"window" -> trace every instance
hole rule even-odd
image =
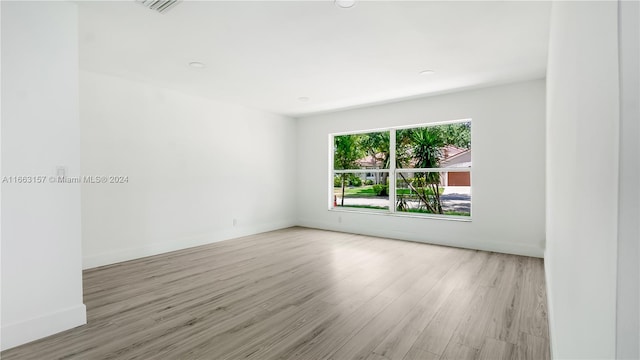
[[[389,201],[388,186],[390,155],[389,151],[390,137],[390,131],[356,134],[348,134],[333,137],[334,150],[333,157],[334,190],[333,191],[334,207],[389,211]]]
[[[352,210],[430,216],[471,218],[471,120],[465,120],[437,124],[398,128],[381,131],[330,135],[333,146],[332,157],[332,170],[333,181],[331,195],[331,209]]]

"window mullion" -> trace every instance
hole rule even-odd
[[[335,135],[329,135],[329,173],[328,180],[329,194],[328,201],[329,209],[334,209],[334,201],[335,197],[334,192],[334,178],[335,174],[334,172],[335,168],[334,164],[335,156]]]
[[[389,189],[388,193],[389,195],[389,210],[391,213],[395,213],[396,193],[396,129],[391,129],[389,134],[390,138],[389,161],[389,170],[388,183]]]

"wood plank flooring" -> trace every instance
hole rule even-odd
[[[304,359],[422,360],[439,359],[549,359],[549,348],[543,263],[541,259],[453,248],[302,228],[290,228],[84,271],[84,300],[87,307],[88,324],[2,353],[3,360],[22,359]]]

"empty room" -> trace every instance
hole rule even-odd
[[[202,1],[190,0],[0,1],[0,6],[1,219],[0,356],[3,360],[104,359],[258,359],[409,360],[458,359],[640,359],[640,3],[636,1]]]

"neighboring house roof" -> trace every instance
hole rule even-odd
[[[469,168],[471,167],[471,163],[470,161],[468,162],[464,162],[452,164],[449,164],[443,167],[450,168]]]
[[[449,145],[441,149],[443,153],[443,158],[441,161],[441,167],[471,167],[471,149],[460,148],[452,145]],[[379,159],[383,157],[383,153],[380,153],[375,156],[369,155],[356,161],[361,168],[381,168],[383,164]],[[459,165],[461,164],[468,164],[466,165]],[[413,167],[416,164],[412,164]]]
[[[444,150],[444,157],[441,163],[441,167],[454,167],[458,168],[463,167],[471,167],[471,149],[466,149],[460,148],[453,146],[447,146]]]
[[[470,149],[466,149],[457,147],[452,145],[449,145],[442,148],[444,157],[441,161],[446,161],[447,159],[455,157],[461,154],[462,153],[470,151]]]
[[[376,154],[376,157],[370,155],[356,161],[357,162],[359,166],[367,168],[379,168],[382,166],[382,162],[378,159],[375,157],[381,158],[383,154]]]

